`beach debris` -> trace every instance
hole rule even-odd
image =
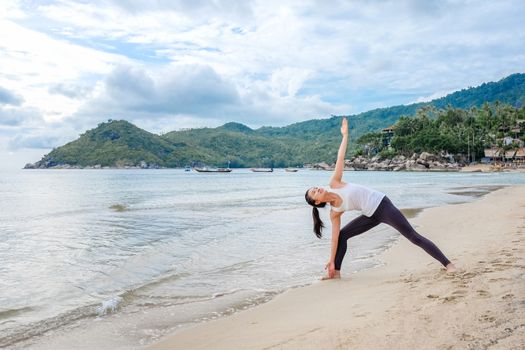
[[[122,204],[114,204],[109,207],[109,208],[115,211],[120,212],[126,211],[128,208],[128,207]]]

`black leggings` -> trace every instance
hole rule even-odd
[[[424,249],[427,253],[440,262],[444,266],[448,265],[450,262],[435,244],[428,239],[422,236],[416,232],[404,216],[392,203],[389,199],[385,196],[372,216],[368,217],[364,215],[359,216],[347,224],[340,232],[335,259],[335,270],[340,270],[343,259],[347,249],[347,240],[352,237],[356,236],[369,230],[381,223],[387,224],[394,228],[413,243]]]

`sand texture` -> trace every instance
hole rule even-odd
[[[381,256],[384,266],[353,274],[342,272],[343,279],[316,283],[310,286],[291,290],[278,296],[270,302],[231,316],[180,330],[147,349],[154,350],[173,349],[412,349],[524,349],[525,343],[525,185],[502,188],[474,202],[427,209],[412,221],[417,231],[436,243],[450,259],[458,265],[459,271],[452,274],[444,273],[440,265],[419,248],[403,238]]]

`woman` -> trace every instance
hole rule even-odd
[[[455,267],[445,256],[434,243],[417,233],[400,211],[396,208],[385,194],[360,185],[348,184],[342,181],[345,154],[348,140],[348,124],[346,118],[343,118],[341,128],[342,140],[338,153],[336,165],[327,190],[317,187],[309,188],[305,195],[306,202],[313,206],[314,231],[317,237],[321,239],[321,231],[324,226],[319,216],[318,208],[325,207],[326,203],[331,205],[330,218],[332,226],[331,257],[325,268],[328,269],[328,276],[324,279],[340,278],[340,268],[347,249],[347,240],[371,229],[381,223],[385,223],[393,227],[412,242],[420,247],[437,260],[446,268],[447,272],[455,272]],[[354,219],[340,230],[341,217],[344,212],[350,210],[362,210],[362,215]]]

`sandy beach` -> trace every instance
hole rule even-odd
[[[523,167],[503,167],[499,165],[487,164],[476,164],[472,165],[469,165],[461,168],[460,171],[463,172],[517,172],[525,172],[525,168]]]
[[[342,271],[343,279],[316,283],[312,285],[287,291],[269,302],[234,315],[180,330],[147,349],[152,350],[175,349],[522,349],[525,339],[525,186],[512,186],[495,191],[474,202],[427,209],[411,221],[419,232],[434,241],[459,268],[458,272],[449,275],[442,270],[440,265],[419,248],[402,238],[381,256],[384,266],[353,274]],[[353,249],[350,240],[349,253]]]

